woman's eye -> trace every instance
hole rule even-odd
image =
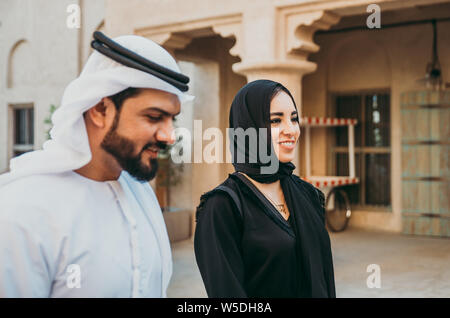
[[[271,124],[280,123],[281,121],[281,119],[277,118],[278,119],[273,119],[269,122],[271,122]]]
[[[277,123],[281,123],[281,119],[277,118],[278,119],[272,119],[270,122],[273,124]],[[294,122],[299,122],[299,117],[293,117],[291,120]]]

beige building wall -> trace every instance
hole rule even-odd
[[[218,113],[220,108],[219,93],[219,68],[218,63],[207,61],[195,64],[191,63],[181,62],[183,72],[192,78],[199,79],[190,86],[190,92],[196,96],[195,101],[182,105],[181,112],[176,122],[176,126],[188,129],[191,133],[190,137],[191,157],[192,162],[194,158],[194,150],[204,148],[205,144],[203,141],[202,134],[205,129],[210,128],[204,126],[196,131],[200,131],[200,136],[194,135],[194,120],[203,120],[213,127],[219,126],[218,117]],[[214,182],[219,176],[220,171],[217,165],[203,163],[183,163],[183,176],[181,182],[171,189],[171,206],[182,209],[188,209],[193,210],[197,202],[193,199],[201,196],[201,191],[204,191],[215,186]]]
[[[226,160],[227,142],[226,127],[228,127],[228,115],[232,100],[239,89],[246,83],[245,78],[232,72],[231,65],[237,60],[229,54],[228,50],[232,45],[232,41],[216,38],[212,38],[195,40],[182,49],[174,50],[174,54],[185,72],[190,76],[190,93],[196,97],[192,104],[183,105],[177,126],[186,128],[191,131],[191,160],[192,164],[185,164],[185,172],[182,184],[171,190],[177,198],[182,197],[186,200],[174,200],[174,207],[194,210],[198,204],[200,196],[207,191],[212,189],[224,180],[233,169],[230,163],[222,162]],[[206,162],[206,153],[214,155],[211,159],[219,162]],[[212,146],[216,140],[223,146],[213,150]],[[185,112],[189,113],[189,120],[185,116]],[[183,192],[191,193],[190,198]],[[195,151],[202,156],[194,156]]]
[[[5,172],[8,168],[12,152],[12,114],[11,105],[32,104],[34,108],[34,148],[38,150],[46,139],[46,132],[48,128],[44,123],[45,118],[49,115],[50,104],[59,105],[65,88],[78,74],[89,53],[89,48],[92,32],[100,26],[104,18],[104,0],[77,1],[71,0],[2,0],[0,4],[0,147],[0,173]],[[67,7],[72,4],[79,4],[81,11],[81,29],[67,27],[66,21],[68,16]]]

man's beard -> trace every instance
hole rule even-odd
[[[118,134],[117,131],[119,113],[117,113],[112,126],[101,143],[101,147],[115,158],[119,165],[133,177],[141,182],[147,182],[153,179],[156,175],[158,167],[158,162],[156,158],[152,159],[149,159],[149,165],[147,166],[142,163],[142,155],[144,151],[153,146],[156,146],[162,149],[166,147],[165,143],[158,142],[146,144],[138,154],[139,155],[133,155],[135,151],[135,145],[132,140]]]

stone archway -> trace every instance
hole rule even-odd
[[[25,39],[21,39],[14,44],[11,49],[8,56],[7,69],[6,87],[9,89],[19,85],[31,85],[33,81],[32,76],[34,75],[33,68],[33,58],[31,54],[31,50],[29,42]]]

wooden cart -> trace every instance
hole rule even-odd
[[[354,128],[357,123],[357,119],[335,118],[303,117],[301,121],[301,127],[303,127],[305,132],[303,139],[305,143],[306,175],[302,178],[322,190],[325,196],[326,215],[327,225],[329,229],[335,232],[342,231],[347,227],[351,214],[351,209],[349,200],[347,194],[340,187],[347,185],[360,183],[355,174],[355,158],[354,135]],[[348,126],[348,154],[349,176],[315,176],[311,174],[311,128],[329,128],[339,126]]]

